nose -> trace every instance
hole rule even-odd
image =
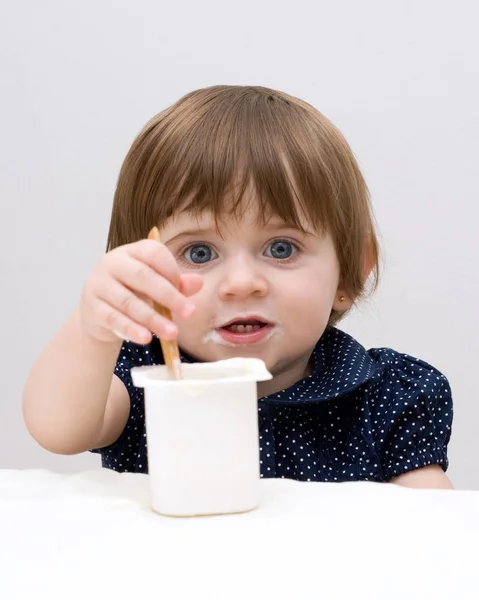
[[[251,258],[242,255],[235,258],[224,265],[224,273],[219,286],[219,294],[222,300],[240,299],[244,299],[250,296],[262,297],[268,294],[268,284],[265,275],[261,272],[261,268],[259,264]]]

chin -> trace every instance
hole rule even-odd
[[[214,351],[210,353],[218,357],[214,360],[219,360],[229,358],[239,357],[252,358],[257,358],[262,359],[266,364],[267,360],[266,353],[258,347],[255,348],[250,346],[236,346],[234,347],[221,347],[214,350]]]
[[[186,353],[194,359],[203,362],[213,362],[221,360],[239,357],[244,358],[258,358],[264,361],[267,368],[273,361],[268,357],[266,348],[262,349],[260,345],[256,346],[251,345],[247,346],[238,345],[236,346],[229,346],[217,345],[212,343],[204,345],[200,343],[194,346],[202,351],[190,351],[187,346],[181,346]]]

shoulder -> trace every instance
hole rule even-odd
[[[434,366],[423,360],[404,353],[398,352],[390,348],[374,348],[369,350],[368,354],[375,364],[375,388],[391,396],[392,392],[396,396],[400,396],[405,400],[407,396],[411,398],[424,397],[431,399],[448,401],[451,395],[450,385],[446,376]]]
[[[331,327],[325,333],[314,350],[314,376],[320,387],[325,390],[324,396],[345,395],[357,388],[377,390],[385,386],[390,392],[392,387],[405,390],[420,390],[424,393],[435,393],[439,395],[449,389],[447,378],[439,370],[423,360],[397,351],[391,348],[374,348],[367,350],[356,340],[344,331]]]
[[[418,468],[436,464],[440,465],[445,471],[448,467],[447,448],[450,439],[453,416],[453,406],[451,389],[446,376],[435,367],[421,359],[386,348],[370,349],[368,353],[376,365],[377,378],[369,390],[368,401],[372,431],[376,446],[381,457],[385,474],[388,479]]]
[[[370,405],[383,409],[389,407],[396,411],[401,407],[427,403],[431,408],[444,406],[452,408],[451,390],[446,376],[435,367],[423,360],[390,348],[372,348],[367,350],[352,337],[343,331],[331,327],[315,349],[315,361],[317,365],[317,379],[330,395],[342,389],[341,396],[360,388],[368,394]]]
[[[424,466],[439,464],[445,471],[448,465],[447,448],[450,438],[453,414],[452,394],[449,383],[445,375],[435,367],[421,359],[389,348],[374,348],[367,350],[353,338],[341,330],[330,328],[317,346],[315,356],[322,393],[319,399],[329,399],[338,395],[342,398],[355,398],[361,405],[366,434],[374,446],[380,461],[385,481]]]
[[[288,402],[285,396],[290,396],[294,391],[294,401],[309,402],[328,401],[353,394],[370,395],[373,402],[376,395],[382,392],[392,395],[397,392],[400,396],[402,390],[406,396],[409,391],[420,391],[427,395],[437,394],[438,399],[449,392],[449,385],[445,376],[435,368],[424,361],[388,348],[375,348],[367,350],[350,335],[334,327],[330,327],[325,332],[313,351],[312,360],[312,373],[306,378],[297,383],[294,387],[275,395],[274,401]]]

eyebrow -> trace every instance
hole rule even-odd
[[[307,235],[314,236],[319,235],[313,231],[302,229],[298,227],[293,224],[289,224],[284,222],[274,222],[272,223],[268,223],[261,229],[266,230],[293,230],[302,234]]]
[[[164,243],[168,244],[183,237],[195,237],[209,234],[209,235],[218,233],[217,229],[213,227],[206,227],[204,228],[198,228],[186,230],[179,233]],[[265,225],[261,230],[294,230],[307,235],[318,235],[310,231],[304,231],[293,225],[282,222],[273,222]]]
[[[170,243],[179,238],[184,237],[193,236],[197,236],[203,234],[210,234],[217,231],[213,228],[194,228],[196,229],[187,230],[179,233],[167,241],[166,244]]]
[[[292,224],[290,224],[283,222],[271,222],[273,223],[268,222],[267,224],[262,227],[262,229],[281,229],[279,230],[287,229],[291,229],[298,230],[300,229]]]

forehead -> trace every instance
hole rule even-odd
[[[258,193],[253,185],[250,183],[238,193],[238,186],[229,189],[221,198],[217,198],[211,203],[207,201],[197,202],[194,196],[176,204],[177,209],[163,224],[162,228],[173,228],[177,230],[184,227],[191,229],[214,229],[218,231],[241,228],[288,227],[301,230],[314,229],[310,219],[301,205],[296,194],[289,194],[290,209],[284,211],[284,206],[277,206],[273,199],[266,200]]]
[[[193,232],[196,230],[214,230],[220,234],[240,230],[257,231],[267,229],[281,228],[302,229],[306,231],[309,229],[305,216],[300,215],[300,228],[296,225],[285,221],[277,215],[273,214],[265,214],[260,211],[258,207],[251,206],[237,215],[230,212],[225,212],[219,215],[215,215],[212,211],[205,210],[200,213],[195,213],[185,210],[174,215],[166,220],[161,228],[163,232],[173,235],[177,235],[184,231]]]

